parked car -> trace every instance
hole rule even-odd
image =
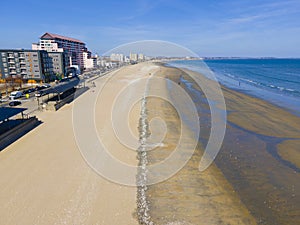
[[[46,88],[42,86],[36,86],[35,89],[35,91],[38,91],[44,89]]]
[[[59,81],[60,83],[65,82],[67,82],[71,79],[69,78],[64,78]]]
[[[43,84],[42,87],[47,88],[51,87],[51,85],[49,84]]]
[[[14,100],[14,101],[9,102],[9,106],[12,106],[10,107],[14,106],[21,105],[21,101]]]
[[[28,94],[34,92],[36,90],[34,88],[30,88],[28,89],[23,91],[23,94]]]
[[[10,100],[14,100],[18,98],[21,98],[23,95],[24,94],[20,91],[13,91],[12,93],[11,91],[9,98]]]
[[[41,90],[39,92],[38,90],[35,94],[35,97],[40,97],[46,94]]]

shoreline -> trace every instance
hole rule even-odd
[[[257,97],[256,95],[247,91],[244,91],[239,89],[227,87],[227,86],[223,84],[219,84],[223,92],[234,93],[236,93],[241,96],[247,96],[247,99],[251,99],[255,101],[260,102],[260,104],[265,104],[266,108],[270,106],[270,110],[279,111],[287,117],[291,115],[294,120],[299,121],[300,117],[300,111],[296,111],[286,107],[279,105],[274,104],[274,103],[262,98]],[[163,63],[158,63],[161,65],[167,67],[181,70],[184,72],[189,73],[189,72],[197,74],[203,76],[204,80],[209,81],[207,80],[210,80],[200,73],[196,71],[189,70],[189,69],[180,68],[161,62]],[[295,162],[295,159],[287,154],[281,153],[283,154],[278,154],[284,157],[289,158],[289,160],[294,162],[293,164],[298,167],[297,170],[299,170],[300,169],[299,165],[300,165],[299,159],[300,161],[300,156],[296,157],[297,161]],[[286,141],[292,141],[288,144],[293,147],[292,151],[297,153],[300,154],[300,151],[295,151],[294,149],[296,149],[292,140],[289,139],[300,139],[300,138],[300,134],[296,136],[292,134],[290,138],[288,137],[287,136]],[[250,130],[248,126],[242,126],[239,128],[244,128],[246,131],[248,128],[248,131],[255,132],[259,135],[263,135],[270,136],[264,132],[260,133],[259,129],[254,130]],[[235,110],[234,110],[228,109],[230,110],[227,110],[228,117],[232,117],[234,116],[230,115],[233,111],[233,114]],[[293,122],[289,122],[289,126],[293,127]],[[296,128],[299,133],[300,127],[300,125]],[[276,137],[282,137],[279,135],[272,135]],[[296,122],[295,125],[297,124]],[[281,149],[283,148],[282,146]]]
[[[192,157],[183,168],[170,178],[160,183],[149,185],[146,194],[149,201],[150,215],[154,224],[162,225],[169,224],[191,225],[198,224],[256,224],[255,220],[241,201],[229,182],[225,179],[221,171],[215,165],[211,165],[205,172],[199,172],[198,167],[203,150],[203,144],[199,142]],[[157,147],[154,151],[147,152],[147,157],[150,164],[154,164],[160,162],[171,154],[178,141],[181,137],[180,130],[186,134],[183,145],[180,150],[181,154],[187,154],[191,147],[190,144],[194,138],[193,131],[183,123],[180,127],[180,121],[175,109],[167,102],[163,100],[149,97],[148,102],[148,121],[158,116],[164,121],[167,127],[167,133],[161,147]],[[177,99],[177,95],[167,88],[167,81],[164,86],[150,81],[150,93],[155,93],[160,96],[171,95],[171,99]],[[172,76],[174,81],[180,76],[181,71],[177,69],[168,69],[161,67],[160,72],[153,76],[158,76],[167,77]],[[159,130],[155,125],[152,129],[155,131]],[[151,178],[157,174],[151,174],[147,175]]]
[[[295,190],[299,190],[300,186],[299,179],[299,171],[297,165],[299,165],[299,150],[297,148],[300,138],[300,127],[295,126],[300,123],[300,118],[288,112],[284,109],[260,99],[230,89],[222,85],[222,89],[225,96],[229,121],[226,134],[222,148],[215,161],[216,165],[221,169],[226,178],[233,186],[235,190],[240,195],[243,202],[254,216],[259,224],[293,224],[299,219],[300,213],[300,204],[297,200]],[[186,89],[191,95],[193,99],[197,99],[198,108],[202,121],[201,131],[204,136],[199,139],[205,147],[209,135],[210,127],[207,122],[211,118],[207,114],[208,106],[203,99],[204,96],[193,94],[196,91],[201,92],[198,86],[195,85],[191,79],[185,77],[186,81]],[[199,75],[199,73],[180,69],[175,67],[185,73],[194,73]],[[204,82],[209,82],[205,76],[201,75]],[[285,160],[294,166],[290,166],[284,163]],[[169,79],[175,79],[170,73]],[[280,161],[278,157],[283,157]]]
[[[281,93],[271,92],[270,90],[266,90],[258,87],[252,86],[250,84],[244,83],[240,86],[244,86],[247,88],[246,90],[234,85],[233,83],[228,82],[227,84],[222,82],[218,81],[221,87],[229,89],[243,94],[251,96],[251,97],[260,99],[283,109],[291,113],[292,114],[300,117],[300,107],[297,105],[300,105],[300,101],[294,96],[283,95],[284,100],[282,100],[282,95],[279,94]],[[201,72],[184,67],[177,67],[173,65],[169,65],[168,62],[161,62],[161,64],[167,67],[193,71],[193,72],[202,74],[201,73]],[[294,103],[294,101],[299,101],[299,104]],[[202,61],[205,63],[205,60]],[[276,96],[276,98],[273,97]],[[211,70],[209,67],[208,68]]]

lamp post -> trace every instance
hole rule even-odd
[[[38,110],[40,110],[39,97],[35,97],[37,98]]]
[[[8,92],[7,79],[5,77],[5,82],[6,92],[6,96],[8,96]]]

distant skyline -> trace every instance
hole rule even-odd
[[[89,50],[100,55],[120,45],[132,42],[146,40],[160,40],[174,43],[186,47],[200,56],[255,57],[300,57],[300,0],[223,0],[198,1],[172,0],[132,0],[124,1],[118,0],[106,1],[92,0],[88,1],[66,0],[39,1],[33,0],[17,1],[1,1],[1,12],[0,16],[1,22],[0,49],[20,48],[31,49],[31,44],[38,41],[40,36],[46,32],[54,33],[79,39],[86,43]]]

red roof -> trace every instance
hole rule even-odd
[[[61,35],[49,33],[48,32],[46,33],[39,38],[44,39],[42,38],[47,39],[61,39],[70,41],[84,44],[84,42],[80,41],[80,40],[68,37],[63,36]]]

